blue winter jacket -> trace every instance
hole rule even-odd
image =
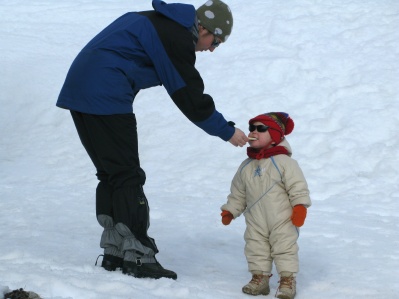
[[[140,90],[154,86],[163,85],[174,102],[187,118],[210,135],[218,136],[227,142],[234,134],[234,128],[228,125],[222,114],[216,110],[212,97],[204,93],[204,82],[195,67],[195,44],[193,40],[192,28],[196,19],[196,12],[194,6],[186,4],[167,4],[160,0],[152,1],[154,11],[130,12],[118,18],[90,41],[77,56],[71,66],[61,91],[56,106],[63,108],[90,114],[105,115],[133,113],[133,102],[136,95]]]

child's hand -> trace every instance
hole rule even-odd
[[[221,214],[222,218],[222,223],[225,225],[229,225],[234,218],[232,214],[229,211],[223,210]]]
[[[293,209],[291,219],[293,224],[298,227],[301,227],[304,223],[307,213],[307,209],[305,206],[301,205],[297,205],[293,207]]]

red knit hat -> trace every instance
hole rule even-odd
[[[271,112],[269,113],[261,114],[249,120],[249,124],[253,124],[255,122],[260,122],[269,127],[269,132],[273,141],[278,145],[284,138],[284,136],[289,134],[293,131],[294,127],[294,122],[287,113],[281,112]]]

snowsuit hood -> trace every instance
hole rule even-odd
[[[290,158],[292,155],[292,149],[290,145],[286,139],[285,137],[278,145],[284,147],[288,152],[287,156],[288,155]]]

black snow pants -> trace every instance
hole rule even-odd
[[[149,207],[143,188],[146,179],[144,170],[140,167],[136,119],[134,113],[115,115],[94,115],[71,111],[71,114],[81,141],[96,169],[99,182],[96,191],[96,213],[98,221],[104,228],[100,246],[104,249],[104,253],[117,256],[132,261],[138,257],[142,258],[142,262],[151,262],[158,250],[154,240],[148,236],[147,232],[149,227]]]

